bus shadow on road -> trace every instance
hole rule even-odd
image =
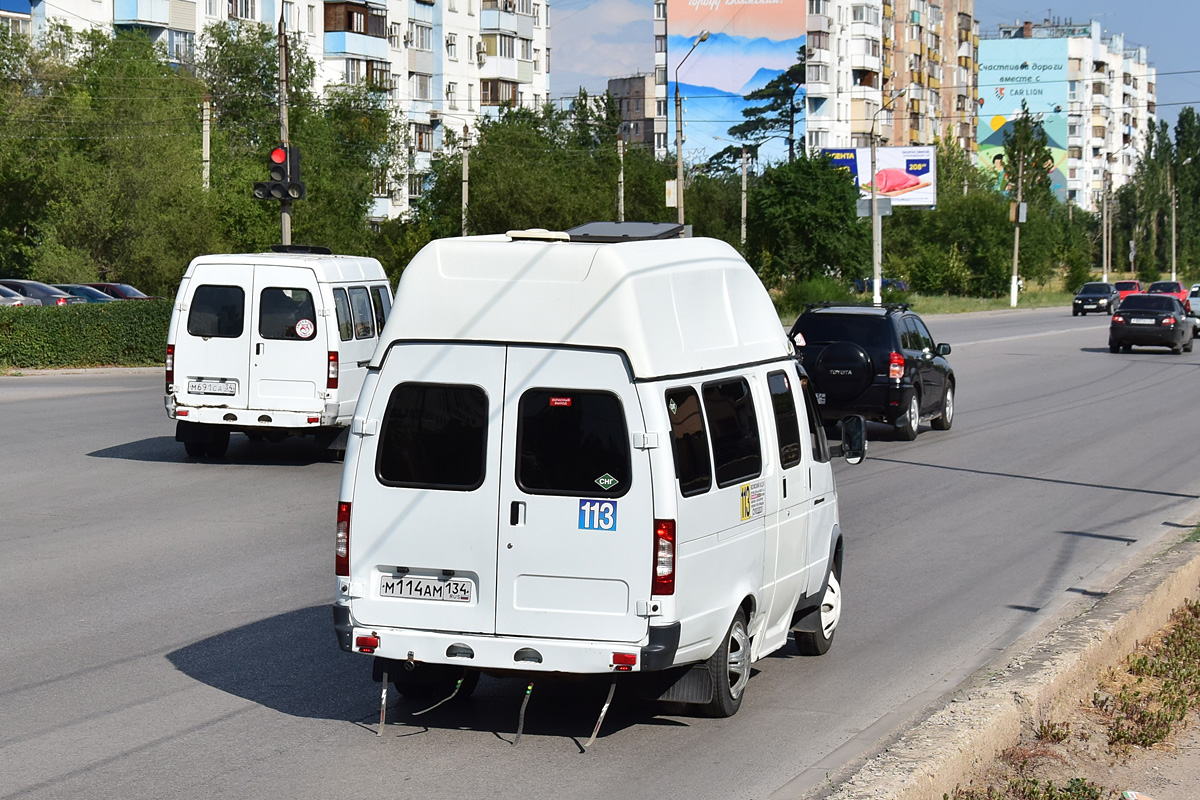
[[[232,629],[171,652],[166,658],[182,673],[208,686],[290,716],[345,721],[370,730],[373,736],[378,727],[381,689],[371,678],[370,658],[341,651],[336,642],[329,605],[292,611]],[[386,735],[392,736],[434,729],[485,731],[511,744],[517,732],[521,705],[529,682],[528,677],[483,677],[471,698],[458,698],[424,714],[413,716],[439,700],[405,698],[389,688]],[[524,716],[523,736],[571,738],[578,747],[590,736],[611,685],[608,676],[571,680],[535,677]],[[679,713],[673,706],[638,700],[633,685],[620,681],[598,739],[635,725],[688,726],[688,721],[660,715]]]
[[[280,466],[302,466],[335,461],[333,451],[317,446],[311,438],[293,438],[278,442],[255,442],[236,434],[231,440],[227,454],[220,458],[191,458],[185,453],[183,444],[175,440],[173,436],[154,437],[116,445],[88,453],[88,457],[128,460],[152,463],[172,463],[205,465]]]

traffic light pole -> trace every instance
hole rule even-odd
[[[287,73],[288,55],[287,38],[284,17],[281,13],[278,30],[279,34],[279,96],[280,118],[280,138],[283,145],[287,147],[289,143],[288,108],[287,103],[288,71]],[[291,211],[292,201],[285,196],[281,201],[281,243],[286,246],[291,244]]]

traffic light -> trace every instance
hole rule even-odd
[[[299,149],[289,144],[281,144],[271,150],[268,164],[269,180],[255,183],[253,187],[254,196],[258,199],[291,200],[304,199],[306,195],[305,185],[300,179],[300,156]]]

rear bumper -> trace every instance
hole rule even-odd
[[[649,627],[647,635],[637,643],[606,642],[440,632],[408,629],[367,627],[354,624],[347,605],[333,604],[334,629],[341,649],[394,660],[453,665],[480,670],[537,673],[599,674],[616,672],[613,662],[614,653],[636,654],[637,661],[630,671],[649,671],[665,669],[672,666],[679,645],[680,623]],[[367,654],[355,644],[358,636],[373,636],[379,638],[379,646]]]
[[[1147,326],[1143,327],[1125,326],[1110,329],[1110,343],[1122,345],[1155,346],[1171,347],[1186,342],[1189,336],[1187,329],[1180,326],[1165,328],[1161,326]]]
[[[173,394],[165,394],[164,405],[169,418],[198,424],[223,426],[232,430],[285,429],[301,432],[306,429],[349,425],[350,417],[339,418],[339,403],[331,402],[311,411],[296,411],[234,408],[215,406],[198,406],[179,404]]]
[[[873,384],[857,397],[850,401],[841,401],[827,396],[824,404],[818,402],[818,408],[822,421],[838,421],[847,416],[858,414],[872,421],[893,423],[907,411],[914,389],[911,384],[898,383],[894,381],[877,379]]]

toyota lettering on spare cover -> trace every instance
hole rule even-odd
[[[874,189],[878,196],[890,198],[892,205],[931,207],[936,206],[936,147],[928,146],[907,147],[876,147],[875,176],[871,176],[871,148],[828,148],[821,151],[830,157],[830,166],[849,172],[860,192],[861,197],[870,198]]]

